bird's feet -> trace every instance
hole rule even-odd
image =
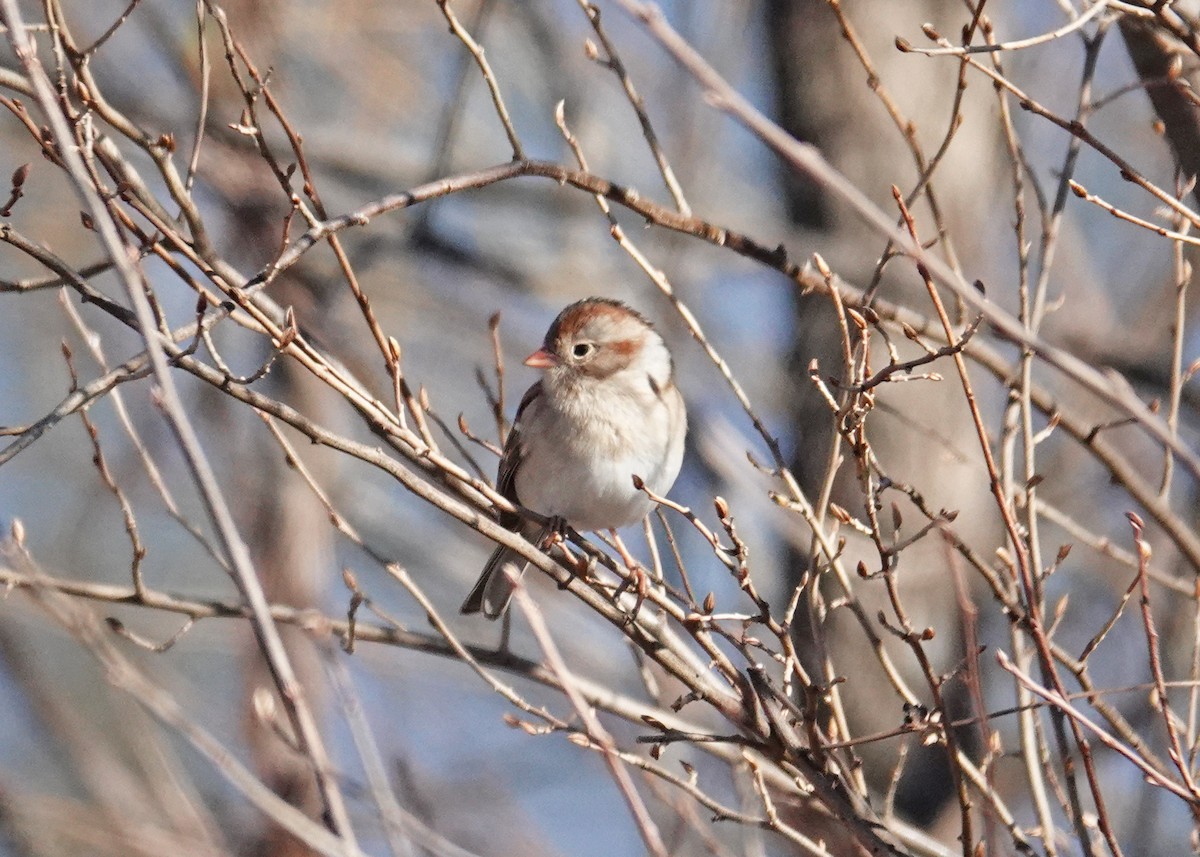
[[[574,574],[587,581],[593,563],[584,557],[574,555],[567,545],[565,534],[569,524],[566,519],[560,516],[551,516],[544,527],[537,543],[540,550],[549,551],[558,546],[566,563],[571,567]],[[566,589],[569,581],[565,580],[558,583],[559,589]]]
[[[649,593],[649,578],[645,570],[630,554],[617,533],[610,529],[610,534],[616,547],[629,574],[621,583],[614,593],[614,601],[618,600],[622,594],[632,589],[637,596],[632,610],[626,617],[625,624],[631,624],[636,618]]]
[[[568,526],[566,519],[560,516],[552,516],[547,519],[537,538],[536,543],[539,549],[545,551],[552,549],[556,545],[563,544],[565,540],[564,535]]]
[[[624,624],[629,625],[635,621],[642,606],[648,595],[649,589],[649,577],[641,566],[636,563],[626,567],[629,573],[614,592],[614,602],[618,599],[627,591],[635,591],[636,598],[631,612],[625,616]]]

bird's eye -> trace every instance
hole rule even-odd
[[[586,342],[582,342],[573,346],[572,351],[572,355],[577,358],[584,358],[592,352],[594,346],[590,343]]]

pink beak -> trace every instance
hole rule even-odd
[[[557,365],[558,359],[551,353],[544,349],[539,349],[527,357],[523,364],[533,368],[546,369]]]

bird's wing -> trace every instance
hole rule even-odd
[[[499,493],[515,505],[520,504],[516,488],[516,474],[524,453],[521,435],[521,421],[529,406],[543,394],[542,386],[540,382],[532,385],[525,393],[520,403],[511,429],[508,435],[499,465],[496,487]],[[517,529],[521,519],[516,513],[501,513],[500,523],[510,529]]]

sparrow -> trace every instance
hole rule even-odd
[[[497,491],[515,505],[540,514],[552,523],[543,528],[510,511],[500,514],[501,524],[539,543],[553,529],[561,533],[564,522],[578,531],[610,531],[628,569],[638,569],[615,530],[642,520],[654,507],[646,493],[635,486],[635,474],[650,491],[662,497],[672,486],[681,468],[687,424],[684,401],[675,381],[674,362],[662,337],[645,317],[619,301],[593,297],[566,306],[550,326],[541,345],[523,364],[542,370],[542,376],[523,396],[502,453],[497,476]],[[481,612],[491,620],[504,614],[517,582],[528,566],[524,558],[502,545],[494,551],[460,610],[465,614]]]

